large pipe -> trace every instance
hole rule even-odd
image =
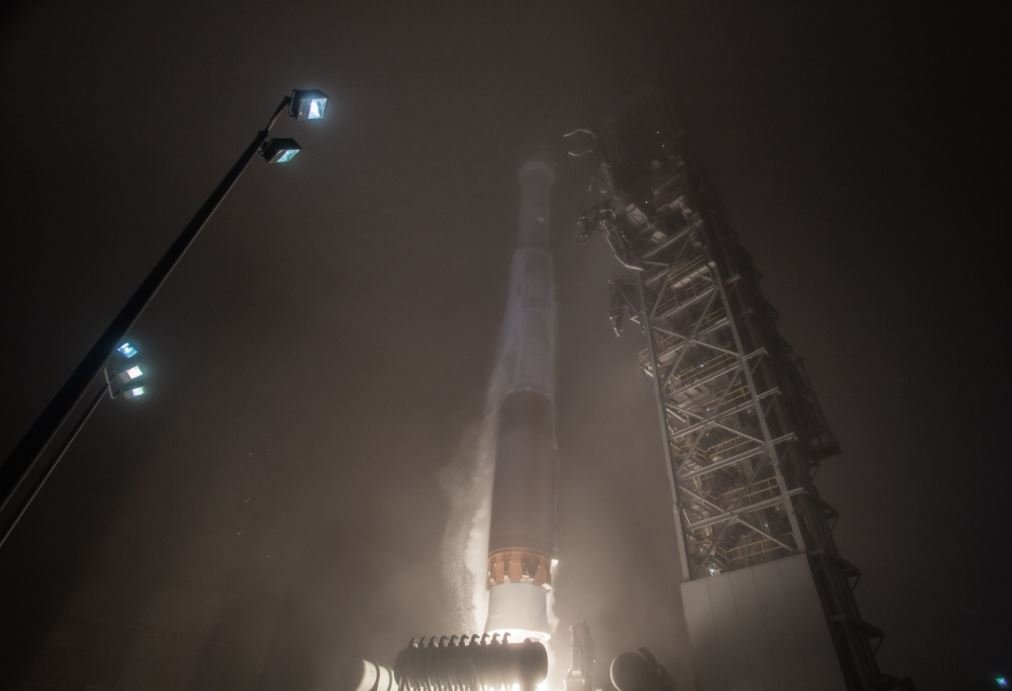
[[[338,669],[334,685],[335,691],[399,691],[399,686],[394,671],[388,667],[357,657],[351,657],[346,659]]]
[[[355,657],[349,658],[338,668],[333,687],[337,691],[481,691],[505,689],[513,691],[533,691],[546,677],[548,664],[547,651],[541,643],[530,641],[512,643],[498,636],[452,636],[414,640],[398,654],[393,668]]]
[[[537,685],[546,678],[548,663],[547,650],[540,642],[528,641],[513,643],[494,635],[490,641],[487,636],[464,636],[435,639],[414,641],[396,657],[394,671],[400,691],[480,691],[488,689],[505,689],[513,691],[535,691]]]
[[[515,641],[530,637],[545,640],[549,639],[548,598],[555,541],[555,480],[557,461],[554,404],[555,301],[550,236],[550,195],[555,176],[550,163],[538,157],[521,165],[518,175],[521,192],[518,245],[513,257],[499,366],[505,381],[498,404],[494,483],[488,557],[489,608],[486,629],[488,633],[511,633]]]

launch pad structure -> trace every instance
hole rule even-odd
[[[570,132],[571,155],[596,155],[599,201],[582,216],[581,241],[602,233],[627,273],[611,283],[611,322],[619,335],[627,320],[638,325],[646,340],[638,362],[652,384],[659,416],[666,473],[670,486],[686,619],[698,691],[732,689],[893,689],[893,680],[879,673],[875,654],[883,633],[862,619],[853,594],[860,572],[840,555],[832,535],[837,512],[821,498],[813,480],[820,462],[840,451],[811,388],[805,369],[777,328],[777,313],[763,295],[754,262],[724,219],[719,203],[687,151],[682,132],[659,94],[650,89],[598,130]],[[582,137],[585,151],[572,151]]]
[[[624,112],[597,131],[579,130],[566,136],[585,138],[585,153],[596,156],[600,198],[582,217],[581,240],[602,234],[626,272],[611,284],[611,323],[618,335],[629,321],[638,325],[646,340],[638,361],[653,390],[663,442],[664,467],[670,486],[683,603],[696,691],[911,691],[912,683],[880,674],[875,655],[883,633],[862,619],[853,592],[860,572],[840,556],[831,531],[838,515],[820,496],[813,479],[821,461],[839,452],[802,366],[777,328],[777,315],[762,293],[754,263],[724,219],[719,203],[686,150],[682,133],[657,93],[647,90]],[[487,560],[488,609],[484,635],[445,636],[411,644],[392,668],[352,659],[343,687],[357,691],[523,689],[532,690],[547,677],[546,647],[552,635],[548,609],[555,552],[555,477],[559,458],[555,430],[555,294],[549,230],[554,167],[543,151],[521,164],[518,244],[513,256],[500,348],[494,373],[494,462]],[[651,652],[618,655],[609,667],[612,684],[620,691],[670,691],[675,683]],[[567,691],[594,689],[593,645],[587,626],[571,627],[573,659],[565,681]]]

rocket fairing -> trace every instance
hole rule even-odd
[[[550,193],[555,178],[551,164],[536,158],[521,165],[518,176],[521,190],[518,245],[513,257],[499,366],[504,383],[496,411],[495,467],[490,526],[488,558],[489,603],[486,633],[511,633],[514,640],[531,637],[546,641],[550,636],[548,609],[552,560],[555,544],[555,480],[558,455],[555,428],[554,395],[555,304],[552,257],[550,250]]]

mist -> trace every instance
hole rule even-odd
[[[0,556],[0,686],[5,688],[332,689],[340,662],[353,654],[388,664],[411,639],[482,627],[495,368],[516,229],[517,166],[534,135],[561,145],[562,132],[600,124],[646,82],[667,90],[743,244],[754,256],[784,334],[801,355],[843,452],[820,470],[819,491],[841,513],[835,534],[842,553],[863,571],[856,597],[866,618],[886,631],[879,665],[930,690],[968,687],[1012,664],[1007,618],[1012,608],[999,548],[1012,540],[1001,511],[1010,479],[1002,435],[1007,381],[1002,132],[997,74],[1006,44],[995,4],[938,8],[901,4],[831,7],[680,2],[454,3],[437,7],[378,2],[203,3],[144,4],[113,1],[99,6],[37,1],[4,7],[0,69],[7,93],[0,215],[6,232],[0,257],[6,358],[0,359],[4,457],[283,97],[294,88],[320,88],[333,100],[321,123],[280,122],[275,135],[296,138],[304,150],[288,168],[254,162],[130,334],[153,365],[149,399],[137,407],[104,400]],[[671,513],[650,386],[637,367],[640,334],[612,336],[606,281],[621,271],[604,244],[573,242],[591,171],[560,154],[552,203],[558,318],[559,565],[554,593],[563,672],[567,626],[587,620],[597,644],[600,686],[612,655],[646,645],[688,690],[693,681],[682,617]]]

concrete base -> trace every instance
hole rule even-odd
[[[683,583],[681,589],[696,681],[696,691],[811,691],[846,691],[842,673],[807,558],[802,554],[757,566]]]

